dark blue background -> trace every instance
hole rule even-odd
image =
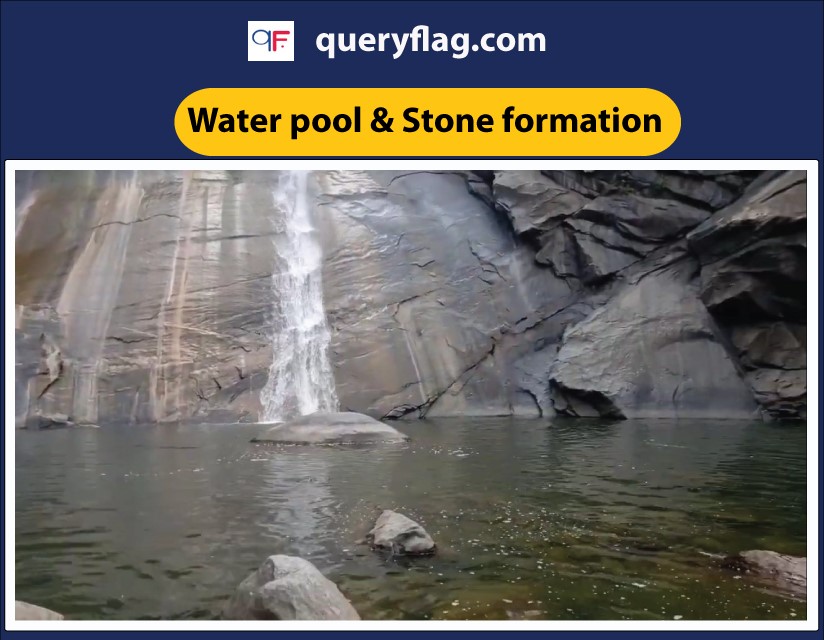
[[[469,2],[3,2],[0,42],[2,56],[0,150],[3,159],[178,159],[198,157],[182,145],[174,132],[173,115],[180,101],[191,92],[206,87],[649,87],[666,92],[680,107],[683,122],[680,137],[659,159],[821,159],[824,146],[822,2]],[[433,32],[469,32],[475,39],[486,32],[546,32],[549,50],[543,54],[477,53],[459,61],[443,54],[408,52],[395,61],[389,53],[346,53],[331,61],[313,45],[318,32],[406,32],[418,24],[428,24]],[[247,20],[296,20],[296,61],[292,63],[248,63],[246,57]],[[638,635],[634,632],[617,634],[628,639]],[[32,640],[45,633],[27,633]]]
[[[199,157],[182,145],[174,132],[173,117],[179,102],[191,92],[205,87],[473,87],[651,87],[667,93],[681,109],[683,124],[679,138],[659,158],[702,159],[822,158],[822,90],[822,2],[774,2],[53,2],[4,2],[2,6],[2,157],[20,159],[115,158],[119,159],[190,158]],[[333,61],[315,48],[314,39],[318,32],[406,32],[418,24],[428,24],[433,31],[468,33],[542,31],[547,34],[548,50],[544,53],[476,53],[458,61],[447,54],[407,52],[395,61],[389,52],[339,54]],[[296,61],[292,63],[247,63],[247,20],[280,20],[296,21]]]

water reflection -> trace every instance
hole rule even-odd
[[[248,441],[261,428],[255,425],[192,425],[17,433],[17,596],[80,618],[215,618],[235,585],[272,553],[297,554],[309,559],[339,584],[365,618],[731,618],[804,618],[805,606],[718,570],[711,556],[754,547],[801,555],[806,554],[805,428],[732,422],[604,421],[534,421],[471,419],[403,423],[412,442],[373,449],[252,445]],[[436,557],[398,564],[358,544],[382,508],[395,508],[423,523],[440,547]]]

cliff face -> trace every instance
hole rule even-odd
[[[271,304],[273,209],[270,175],[213,173],[40,172],[17,175],[16,299],[17,309],[17,419],[40,414],[66,414],[76,422],[165,421],[228,407],[227,418],[259,411],[258,389],[263,385],[271,358],[265,327]]]
[[[806,181],[803,173],[709,172],[340,172],[314,173],[309,195],[324,255],[323,274],[324,303],[332,335],[330,355],[341,407],[381,416],[544,414],[686,417],[804,417],[806,402]],[[37,424],[37,417],[63,414],[78,422],[259,419],[261,394],[272,360],[274,243],[283,221],[274,194],[279,185],[274,172],[18,172],[16,179],[16,405],[18,424]]]

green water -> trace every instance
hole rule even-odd
[[[413,439],[409,444],[370,449],[274,447],[247,442],[264,428],[258,425],[174,425],[16,433],[16,597],[57,610],[70,618],[143,619],[216,618],[236,585],[271,553],[286,553],[306,557],[337,584],[366,619],[804,619],[807,605],[755,580],[720,569],[717,556],[755,547],[806,556],[806,426],[684,421],[566,422],[467,419],[398,423]],[[358,544],[382,508],[394,508],[422,522],[440,547],[434,558],[397,562]]]

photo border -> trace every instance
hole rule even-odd
[[[7,353],[5,358],[4,509],[4,594],[5,628],[10,631],[325,631],[640,631],[817,631],[819,620],[819,488],[821,480],[819,462],[819,347],[818,338],[819,316],[819,164],[817,160],[544,160],[479,160],[301,159],[279,160],[198,160],[6,160],[4,170],[5,189],[4,266],[5,301],[4,338],[14,354],[15,346],[15,172],[22,170],[178,171],[185,170],[237,170],[266,171],[300,169],[313,170],[394,170],[417,171],[516,170],[801,170],[807,171],[807,237],[812,243],[807,252],[807,326],[813,329],[807,337],[807,618],[802,620],[773,621],[755,620],[720,620],[638,621],[627,620],[457,621],[199,621],[66,620],[62,621],[14,621],[15,569],[13,560],[15,549],[15,428],[11,428],[15,415],[15,359]]]

